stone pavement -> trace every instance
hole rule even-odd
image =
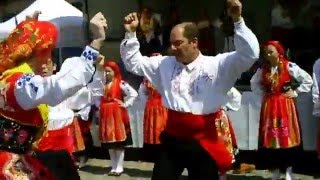
[[[82,180],[104,180],[108,179],[109,180],[146,180],[151,178],[153,165],[152,163],[143,162],[129,161],[125,161],[125,173],[120,176],[122,177],[110,177],[106,175],[110,168],[111,163],[109,160],[101,159],[90,159],[86,167],[82,168],[80,171],[80,175]],[[228,174],[228,180],[260,180],[271,179],[271,173],[267,171],[261,170],[257,170],[249,174],[241,175],[232,174]],[[299,174],[296,174],[296,178],[302,180],[310,180],[315,179],[311,176]],[[186,176],[187,172],[185,171],[181,180],[187,180]]]

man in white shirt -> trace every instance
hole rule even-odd
[[[163,104],[168,110],[168,120],[166,128],[162,134],[161,138],[162,142],[162,153],[155,165],[152,180],[165,180],[177,179],[181,174],[184,168],[188,168],[189,179],[196,179],[207,180],[218,179],[218,170],[223,173],[231,168],[231,164],[232,158],[221,141],[217,139],[217,134],[214,125],[217,113],[222,105],[226,104],[228,99],[227,93],[233,86],[238,77],[240,77],[241,73],[249,69],[259,56],[259,44],[256,37],[246,25],[242,17],[242,3],[238,0],[228,0],[228,14],[232,17],[235,27],[235,51],[222,54],[212,57],[202,55],[198,47],[198,31],[195,23],[185,23],[179,24],[172,29],[170,37],[172,56],[165,56],[143,57],[139,51],[139,43],[136,37],[135,31],[139,23],[136,13],[132,13],[125,17],[125,28],[127,32],[124,39],[121,44],[120,50],[122,59],[127,69],[131,72],[138,75],[146,77],[155,87],[162,96]]]
[[[55,180],[64,179],[74,179],[72,180],[80,179],[77,169],[73,160],[74,137],[75,135],[73,122],[75,121],[75,117],[79,116],[83,119],[88,119],[89,109],[86,111],[87,108],[78,108],[84,106],[89,107],[96,101],[100,99],[103,94],[104,82],[104,77],[103,68],[104,60],[101,60],[97,68],[96,72],[91,83],[81,89],[71,97],[56,106],[49,106],[48,125],[46,134],[42,137],[37,146],[38,154],[42,163],[53,173]],[[47,64],[43,66],[43,71],[42,76],[47,77],[51,76],[55,68],[55,64],[50,60]],[[66,60],[62,65],[62,69],[58,72],[63,73],[65,72],[72,67],[68,67],[70,61]],[[74,113],[72,109],[80,109],[79,113]]]

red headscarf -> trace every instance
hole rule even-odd
[[[27,20],[20,23],[16,28],[9,36],[7,39],[0,44],[0,73],[6,70],[14,67],[21,62],[26,61],[33,56],[38,57],[41,59],[45,59],[51,56],[51,51],[55,46],[58,36],[58,32],[55,26],[49,22],[32,20]]]
[[[267,46],[271,45],[276,48],[277,52],[278,51],[280,61],[281,60],[286,60],[285,56],[285,52],[284,48],[280,43],[279,41],[269,41],[267,42],[262,45],[263,47],[267,47]]]
[[[280,43],[279,41],[268,41],[262,45],[262,47],[266,47],[270,45],[274,47],[275,47],[278,52],[279,56],[279,61],[277,65],[278,66],[279,76],[275,77],[270,74],[271,69],[268,63],[264,62],[263,69],[262,67],[263,77],[263,84],[267,85],[271,85],[269,81],[270,77],[278,82],[276,86],[281,87],[281,83],[284,83],[290,80],[290,76],[288,72],[287,66],[289,61],[286,58],[285,51],[283,47]]]
[[[278,52],[279,56],[279,60],[283,62],[287,63],[288,61],[285,54],[285,50],[284,48],[279,41],[269,41],[265,43],[262,46],[262,47],[266,47],[270,45],[274,47],[275,47]],[[268,68],[269,64],[265,62],[264,63],[263,67],[266,68]],[[282,67],[279,67],[279,70],[282,71]],[[281,64],[279,61],[278,66]]]
[[[114,71],[114,78],[112,84],[112,85],[108,91],[108,93],[111,97],[116,98],[120,98],[122,93],[121,88],[120,90],[120,85],[122,78],[120,69],[118,65],[113,61],[108,61],[104,63],[104,68],[109,67]]]

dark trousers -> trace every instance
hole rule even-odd
[[[160,153],[161,155],[161,145],[159,144],[144,144],[143,146],[142,157],[143,155],[142,159],[148,162],[152,162],[155,163],[159,156]]]
[[[161,135],[161,142],[162,142],[160,155],[154,166],[152,180],[178,180],[182,173],[185,167],[186,169],[187,167],[189,180],[219,180],[218,170],[215,162],[209,155],[200,145],[197,141],[193,140],[181,140],[168,135],[167,133],[163,132]]]
[[[53,174],[55,180],[80,180],[80,177],[72,159],[69,153],[65,150],[62,150],[58,151],[52,151],[38,152],[36,156],[39,161],[47,168],[49,172]]]

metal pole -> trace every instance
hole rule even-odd
[[[87,40],[91,39],[89,37],[89,31],[90,33],[89,28],[89,20],[90,22],[89,15],[89,9],[88,0],[84,0],[84,5],[85,9],[84,10],[86,14],[87,18],[86,16],[87,20],[86,25],[86,29],[87,31],[86,32]]]

